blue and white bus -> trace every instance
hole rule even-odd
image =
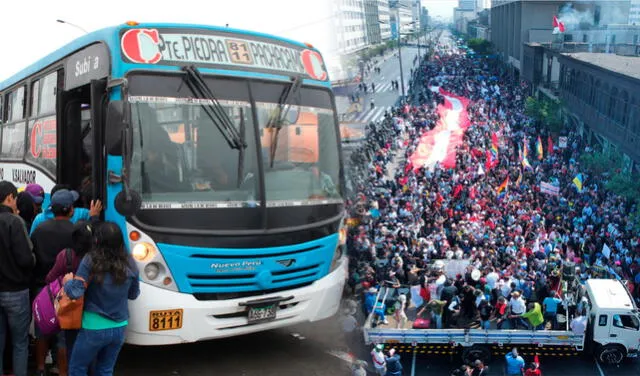
[[[321,54],[313,46],[259,33],[220,27],[179,24],[141,24],[130,22],[85,35],[0,83],[0,178],[22,186],[37,182],[48,191],[57,183],[67,184],[105,202],[104,219],[119,223],[140,272],[141,296],[131,303],[127,343],[142,345],[164,345],[227,337],[328,318],[337,312],[347,273],[347,262],[343,250],[345,241],[343,192],[345,188],[337,114],[329,79]]]

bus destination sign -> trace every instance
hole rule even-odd
[[[303,75],[315,80],[325,81],[329,78],[321,56],[317,51],[270,41],[263,39],[249,39],[233,36],[205,33],[196,33],[192,31],[184,33],[171,29],[129,29],[122,34],[121,45],[124,61],[141,64],[156,64],[183,65],[192,64],[210,66],[223,66],[239,69],[246,68],[285,74]]]

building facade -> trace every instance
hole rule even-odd
[[[414,29],[414,21],[412,9],[412,5],[414,2],[410,0],[400,1],[390,2],[390,19],[392,38],[398,38],[398,32],[402,34],[411,33]]]
[[[637,145],[640,141],[640,69],[640,57],[632,56],[622,56],[610,53],[582,52],[567,53],[550,47],[534,43],[524,45],[525,53],[522,77],[531,83],[536,91],[553,99],[562,99],[568,122],[575,124],[579,133],[588,144],[606,153],[619,153],[623,160],[623,167],[629,171],[640,172],[640,149]]]
[[[503,60],[519,72],[523,54],[523,43],[547,43],[564,37],[564,35],[553,35],[553,17],[557,16],[565,25],[567,34],[574,30],[581,30],[611,24],[625,23],[629,15],[629,0],[575,0],[571,2],[552,0],[493,0],[491,6],[491,41]]]
[[[338,42],[338,49],[340,54],[345,55],[360,51],[368,45],[365,12],[365,5],[363,0],[334,0],[335,20],[334,30],[335,36]]]
[[[378,10],[380,31],[381,39],[383,42],[388,40],[392,38],[391,29],[391,20],[390,15],[389,0],[378,0]]]
[[[631,0],[629,14],[629,22],[627,22],[631,25],[640,25],[640,0]]]
[[[365,15],[365,20],[367,39],[367,43],[370,45],[374,45],[382,43],[381,30],[381,25],[379,21],[379,13],[378,0],[363,0]]]

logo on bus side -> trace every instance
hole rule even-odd
[[[327,79],[327,72],[323,68],[322,62],[322,58],[318,52],[311,50],[307,49],[302,52],[301,57],[304,68],[307,73],[310,77],[314,79],[323,81]]]
[[[158,62],[162,59],[162,55],[158,46],[160,42],[160,36],[158,30],[152,29],[131,29],[124,33],[121,40],[121,47],[124,54],[131,61],[138,63],[143,63],[154,64]]]

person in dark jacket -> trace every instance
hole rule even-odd
[[[395,353],[395,349],[392,348],[389,352],[389,356],[386,359],[387,369],[386,376],[402,376],[402,372],[403,370],[402,365],[400,362],[400,356]]]
[[[26,376],[28,359],[28,334],[31,316],[31,310],[29,292],[30,279],[35,262],[32,246],[23,220],[18,216],[17,201],[18,194],[17,189],[11,182],[3,181],[0,184],[0,346],[4,346],[7,332],[11,332],[13,346],[13,371],[16,376]],[[4,368],[4,364],[0,364],[0,371]]]
[[[112,375],[119,352],[124,344],[125,332],[129,320],[128,301],[136,299],[140,293],[138,270],[133,260],[126,250],[122,233],[118,225],[112,222],[98,224],[94,230],[95,246],[82,260],[76,274],[68,273],[63,280],[65,293],[72,299],[77,299],[84,295],[84,309],[81,328],[73,349],[69,370],[69,376],[86,376],[89,365],[95,360],[96,375]]]
[[[46,221],[37,227],[32,233],[31,237],[34,247],[34,252],[36,256],[36,265],[34,271],[32,288],[34,298],[45,285],[45,280],[48,273],[54,265],[58,254],[62,250],[73,247],[72,236],[74,225],[70,220],[74,212],[74,203],[78,200],[79,196],[76,192],[63,189],[56,192],[51,198],[51,210],[55,217]],[[46,356],[54,336],[43,336],[36,326],[35,332],[36,336],[35,347],[36,375],[44,376]],[[55,336],[57,348],[57,357],[58,369],[62,375],[67,376],[67,352],[64,340],[64,334],[60,333]]]

